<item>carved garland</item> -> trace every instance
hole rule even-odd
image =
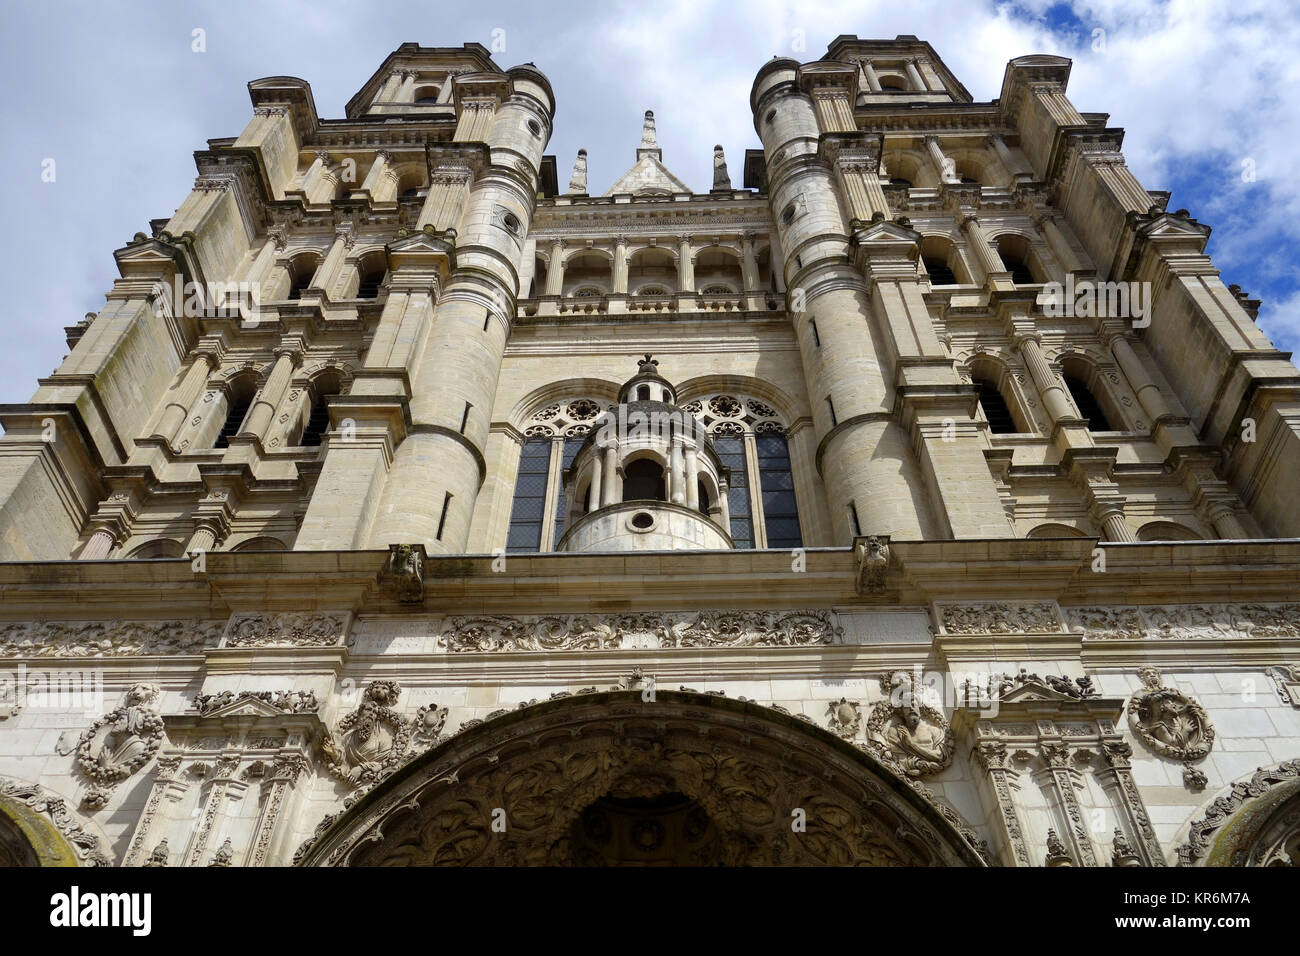
[[[138,683],[128,691],[123,705],[94,721],[80,737],[75,749],[76,765],[92,784],[83,798],[83,805],[91,809],[100,809],[106,805],[115,786],[132,775],[154,757],[163,740],[164,722],[155,705],[162,687],[151,683]]]

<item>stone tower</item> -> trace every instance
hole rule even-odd
[[[729,169],[723,144],[698,146],[713,181],[688,186],[658,143],[675,104],[620,115],[630,168],[602,193],[580,149],[566,190],[546,149],[557,107],[547,79],[532,63],[503,70],[482,46],[397,48],[335,119],[320,117],[306,81],[280,76],[250,82],[253,116],[241,135],[207,141],[192,194],[115,253],[121,273],[102,308],[66,330],[71,353],[25,405],[0,408],[0,863],[145,865],[656,863],[1084,866],[1286,862],[1300,853],[1300,500],[1300,374],[1254,325],[1258,302],[1221,280],[1204,252],[1209,229],[1133,178],[1105,114],[1080,113],[1066,95],[1070,61],[1041,55],[1011,61],[998,99],[977,103],[925,41],[840,38],[814,63],[777,58],[758,68],[749,103],[760,144]],[[29,694],[33,681],[73,683],[71,701]]]

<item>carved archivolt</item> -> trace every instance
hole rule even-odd
[[[1145,638],[1207,640],[1258,638],[1300,638],[1300,604],[1210,604],[1206,605],[1143,606],[1092,606],[1067,608],[1065,614],[1071,628],[1089,640],[1136,640]]]
[[[1300,835],[1300,805],[1296,802],[1300,791],[1300,760],[1289,760],[1274,767],[1258,769],[1248,782],[1235,782],[1228,792],[1212,801],[1203,818],[1191,824],[1187,842],[1177,848],[1180,865],[1283,865],[1280,853],[1288,853],[1290,866],[1300,862],[1290,853]]]
[[[629,647],[650,648],[801,646],[839,643],[843,632],[826,611],[707,611],[695,613],[647,613],[602,617],[591,615],[536,617],[485,616],[452,618],[449,628],[438,640],[449,652],[567,650]]]
[[[0,796],[21,803],[35,812],[47,815],[53,825],[67,842],[80,863],[86,866],[107,867],[113,865],[105,849],[106,842],[100,835],[91,831],[89,822],[78,818],[69,808],[64,798],[38,785],[0,776]]]
[[[608,800],[653,800],[666,795],[692,805],[684,856],[692,862],[737,865],[981,865],[978,853],[941,810],[875,759],[815,726],[748,702],[686,692],[660,691],[649,701],[637,690],[572,695],[516,710],[482,724],[424,755],[392,782],[371,792],[339,818],[325,821],[296,857],[308,865],[477,865],[582,863],[598,832],[578,828],[592,822],[583,812]]]
[[[0,657],[35,657],[88,658],[174,654],[201,654],[205,649],[217,646],[223,627],[222,622],[172,620],[168,621],[117,621],[97,622],[75,621],[19,622],[0,624]]]
[[[157,700],[161,693],[160,685],[149,683],[137,683],[127,693],[123,705],[94,721],[80,737],[75,749],[76,766],[92,782],[83,799],[83,805],[91,809],[100,809],[106,805],[115,786],[132,775],[152,759],[163,742],[164,721],[157,709]]]

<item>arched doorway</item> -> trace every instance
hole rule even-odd
[[[1208,805],[1205,815],[1191,824],[1187,842],[1178,847],[1179,865],[1263,867],[1300,867],[1300,760],[1289,760],[1272,767],[1258,769],[1249,781],[1238,781]]]
[[[650,700],[633,690],[568,695],[514,711],[458,734],[407,765],[344,813],[300,857],[305,866],[535,865],[984,865],[968,828],[872,756],[808,721],[745,701],[687,691],[657,691]]]

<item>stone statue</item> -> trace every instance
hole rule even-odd
[[[715,145],[713,159],[714,173],[712,191],[730,191],[732,186],[727,167],[724,151],[722,145]]]

